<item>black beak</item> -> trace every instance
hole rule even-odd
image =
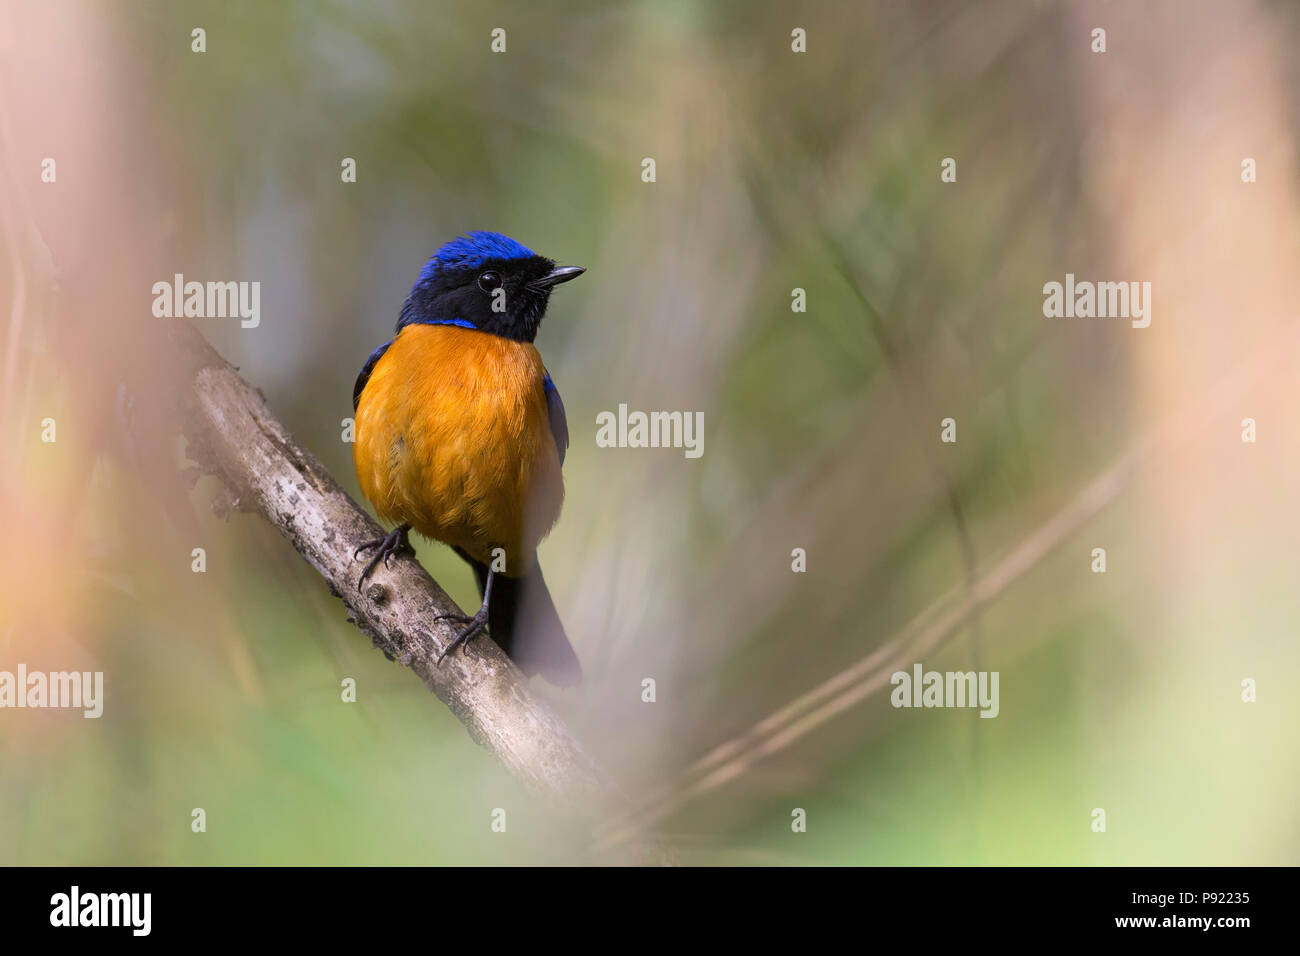
[[[569,281],[583,274],[586,270],[582,267],[570,266],[556,268],[528,284],[530,288],[539,291],[546,290],[561,283]]]

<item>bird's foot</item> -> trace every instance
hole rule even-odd
[[[444,657],[458,647],[465,647],[469,641],[487,626],[489,613],[488,605],[485,601],[476,614],[472,616],[456,613],[439,615],[433,620],[452,620],[465,625],[452,642],[442,651],[437,660],[439,667]]]
[[[405,553],[413,556],[415,552],[409,541],[410,526],[403,524],[384,537],[364,543],[354,551],[354,561],[364,552],[375,549],[375,553],[364,569],[358,582],[359,590],[378,564],[382,560],[387,568],[389,559],[395,555]]]

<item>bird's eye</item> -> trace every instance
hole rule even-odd
[[[477,282],[479,287],[485,292],[491,292],[502,285],[502,280],[497,272],[488,271],[481,274],[478,278]]]

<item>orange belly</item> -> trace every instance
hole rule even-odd
[[[490,566],[496,548],[505,549],[505,573],[512,577],[524,575],[534,562],[536,545],[558,519],[564,492],[559,457],[550,426],[544,387],[545,370],[538,350],[530,343],[515,342],[483,332],[451,326],[411,325],[405,327],[375,366],[360,398],[355,419],[354,461],[362,491],[385,521],[407,523],[423,535],[457,547]]]

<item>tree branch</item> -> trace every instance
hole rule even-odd
[[[358,592],[359,564],[352,558],[357,545],[383,535],[379,527],[340,487],[316,458],[295,442],[269,410],[263,398],[189,326],[177,322],[171,333],[180,354],[179,398],[190,455],[204,471],[220,477],[237,509],[259,513],[279,530],[342,599],[353,622],[393,659],[413,670],[465,725],[473,739],[488,750],[532,792],[573,812],[574,804],[611,810],[625,805],[625,798],[552,710],[529,691],[525,678],[493,642],[480,639],[436,665],[437,655],[456,635],[454,623],[435,619],[460,609],[413,558],[397,558]]]

